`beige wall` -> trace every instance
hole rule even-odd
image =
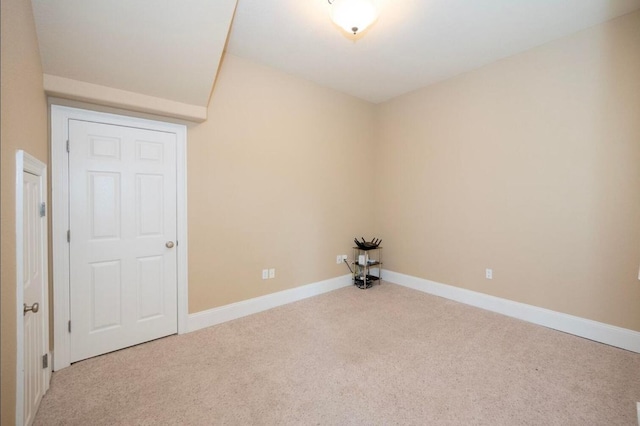
[[[376,185],[379,204],[376,229],[385,240],[386,267],[391,270],[640,331],[640,282],[638,276],[640,253],[640,11],[380,105],[378,112],[380,126],[376,152],[382,167]],[[494,280],[484,279],[485,268],[493,268]]]
[[[362,178],[373,164],[374,106],[370,104],[228,54],[223,61],[209,106],[207,122],[188,129],[189,311],[195,312],[349,273],[345,265],[335,265],[336,254],[350,254],[351,242],[356,235],[371,237],[374,213],[370,182]],[[262,268],[276,268],[276,279],[262,281]]]
[[[15,424],[16,302],[15,233],[15,154],[18,149],[23,149],[42,161],[48,164],[47,131],[47,107],[42,85],[42,72],[30,0],[1,0],[1,118],[0,152],[1,164],[1,255],[0,259],[1,323],[1,410],[0,424]]]

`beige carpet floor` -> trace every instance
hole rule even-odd
[[[350,287],[189,334],[162,339],[77,363],[55,374],[35,420],[35,425],[253,425],[386,425],[390,424],[439,425],[637,425],[636,401],[640,401],[640,355],[383,282],[369,291]]]

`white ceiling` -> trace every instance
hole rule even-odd
[[[225,45],[229,53],[268,65],[348,94],[377,103],[561,37],[640,8],[640,0],[379,0],[381,12],[378,21],[355,39],[342,31],[329,20],[330,6],[326,0],[238,0],[234,21],[230,24],[237,0],[32,0],[44,73],[51,75],[189,104],[206,107]]]
[[[239,0],[227,48],[228,53],[253,60],[369,101],[377,103],[551,41],[640,8],[640,0],[379,0],[381,12],[377,22],[355,39],[341,31],[329,20],[330,6],[326,0]]]
[[[47,74],[189,104],[206,107],[224,48],[236,1],[230,0],[32,0],[43,70]]]

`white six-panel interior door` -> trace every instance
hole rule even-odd
[[[19,391],[17,397],[22,399],[18,405],[16,424],[31,425],[34,419],[42,398],[49,387],[50,369],[48,362],[49,341],[48,326],[47,258],[46,199],[46,169],[44,164],[21,152],[24,165],[18,171],[21,175],[20,189],[22,217],[18,221],[21,233],[21,254],[18,259],[21,298],[22,306],[18,306],[18,316],[22,326],[18,331],[18,337],[22,344],[22,364],[18,366],[18,376],[23,378],[17,387]]]
[[[80,120],[69,120],[69,214],[70,292],[70,363],[172,334],[177,333],[176,180],[176,135],[172,133]]]
[[[188,332],[188,304],[186,166],[187,129],[185,125],[51,104],[51,135],[53,302],[53,371],[60,370],[82,359],[175,333]]]

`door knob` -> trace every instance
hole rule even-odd
[[[167,248],[172,248],[174,247],[174,243],[171,241],[167,241],[169,242],[165,242],[167,243],[165,244]]]
[[[37,313],[39,309],[39,305],[36,301],[32,306],[27,306],[27,304],[25,302],[23,305],[23,315],[27,315],[25,314],[30,311],[34,313]]]

